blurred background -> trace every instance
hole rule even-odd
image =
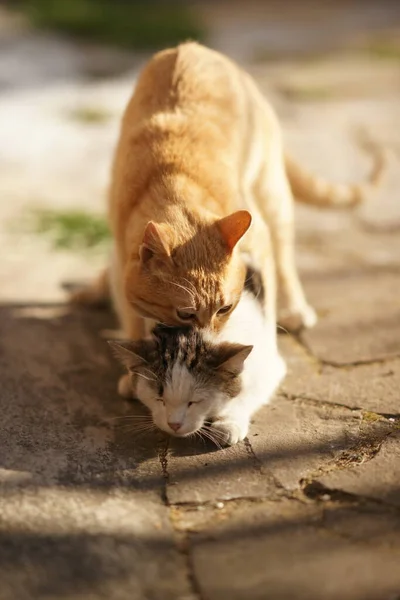
[[[88,278],[104,264],[108,249],[108,234],[104,213],[110,162],[123,109],[133,89],[138,72],[153,51],[189,39],[196,39],[229,55],[251,72],[278,112],[288,149],[308,167],[338,182],[359,181],[368,172],[369,160],[357,144],[357,132],[361,127],[376,141],[392,150],[392,167],[379,200],[370,201],[355,215],[298,210],[298,259],[303,273],[348,264],[392,265],[400,255],[399,236],[392,233],[400,227],[398,162],[400,149],[400,3],[384,0],[317,2],[297,0],[283,2],[253,1],[172,2],[105,0],[4,0],[0,4],[0,230],[0,301],[51,302],[65,298],[61,282]]]

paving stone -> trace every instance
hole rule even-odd
[[[70,598],[89,599],[112,598],[118,600],[140,600],[144,598],[189,600],[191,596],[186,577],[186,567],[183,557],[177,552],[167,510],[154,492],[139,492],[127,489],[92,489],[88,487],[52,487],[22,488],[2,494],[0,500],[0,556],[1,598],[5,600],[35,600],[39,598]]]
[[[0,597],[5,600],[35,600],[39,598],[130,599],[154,598],[159,600],[191,597],[184,557],[177,550],[167,508],[163,500],[164,481],[158,457],[156,436],[138,437],[123,428],[132,423],[126,416],[143,414],[140,406],[127,406],[117,396],[116,385],[118,370],[104,341],[99,336],[100,328],[108,325],[109,320],[98,314],[60,312],[58,307],[35,307],[13,308],[0,309],[0,373],[2,385],[0,397],[2,419],[0,431]]]
[[[317,479],[323,485],[331,489],[335,489],[365,497],[374,498],[388,503],[393,505],[400,506],[400,430],[396,430],[384,440],[378,452],[367,462],[341,470],[333,471]]]
[[[390,230],[386,234],[383,226],[369,224],[366,230],[362,230],[359,222],[360,217],[352,214],[330,210],[326,211],[317,211],[307,207],[299,206],[296,212],[296,261],[303,277],[318,275],[323,277],[327,271],[334,272],[344,272],[364,267],[380,269],[385,268],[400,268],[400,237],[394,221],[386,227]],[[395,227],[391,232],[390,227]]]
[[[400,587],[400,573],[398,567],[400,555],[400,522],[398,513],[378,513],[374,510],[349,507],[345,508],[328,503],[324,507],[281,501],[279,503],[243,504],[235,511],[231,511],[225,520],[214,522],[201,532],[192,536],[192,559],[196,578],[200,583],[201,595],[209,600],[245,600],[249,598],[256,600],[285,600],[292,598],[299,600],[371,600],[396,598]]]
[[[215,502],[237,498],[275,497],[279,491],[270,475],[261,471],[259,464],[245,442],[221,450],[205,445],[198,441],[180,440],[172,439],[167,460],[168,481],[167,496],[170,503],[194,503]]]
[[[305,287],[310,302],[315,306],[321,317],[317,327],[304,333],[304,340],[315,356],[322,360],[337,364],[344,364],[362,361],[379,360],[400,355],[400,279],[397,272],[373,271],[362,270],[336,274],[327,272],[326,276],[315,279],[307,278]]]
[[[2,375],[2,426],[0,436],[3,465],[7,469],[29,471],[35,482],[78,484],[98,479],[105,483],[109,477],[109,484],[117,481],[119,473],[134,472],[145,461],[158,461],[156,450],[124,431],[131,422],[125,416],[141,410],[140,406],[129,406],[121,401],[115,391],[119,370],[106,343],[99,335],[102,328],[109,326],[113,321],[99,313],[71,312],[65,307],[12,307],[0,309],[0,367]],[[162,476],[160,470],[157,485],[161,486]]]
[[[400,415],[399,393],[400,385],[400,359],[396,359],[378,363],[346,368],[338,368],[327,366],[321,367],[309,358],[296,341],[291,339],[287,336],[280,336],[280,346],[288,366],[288,373],[281,387],[281,391],[290,396],[300,398],[302,397],[334,404],[340,404],[356,409],[391,415]]]
[[[254,453],[262,466],[262,471],[273,477],[280,485],[289,490],[298,489],[302,479],[307,478],[310,473],[328,463],[333,462],[336,457],[355,444],[359,436],[361,415],[335,407],[305,405],[280,397],[262,409],[255,417],[250,430],[249,439]]]

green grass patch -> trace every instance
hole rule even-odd
[[[386,40],[383,39],[379,40],[375,40],[369,43],[365,48],[365,52],[372,57],[377,59],[382,60],[400,61],[400,44],[392,40]]]
[[[284,96],[290,100],[303,102],[322,101],[331,99],[337,95],[332,87],[325,86],[303,85],[304,86],[298,85],[294,86],[281,86],[279,90]]]
[[[34,233],[46,235],[51,239],[55,248],[62,249],[88,249],[100,246],[109,240],[110,234],[106,220],[101,216],[87,212],[78,210],[62,211],[41,209],[33,211],[30,221],[30,228]]]
[[[84,39],[128,48],[149,49],[175,44],[188,39],[202,39],[204,33],[193,8],[182,2],[176,1],[169,2],[163,1],[153,2],[141,0],[22,0],[16,5],[25,12],[34,26],[57,31]]]
[[[108,122],[111,118],[111,114],[107,111],[103,109],[89,106],[81,106],[67,111],[67,114],[71,119],[83,124],[93,125],[102,124]]]

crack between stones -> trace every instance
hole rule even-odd
[[[243,441],[245,448],[246,451],[248,455],[252,461],[254,466],[260,471],[262,470],[262,464],[261,462],[256,455],[253,449],[250,441],[248,437],[245,437]]]
[[[317,363],[321,369],[325,366],[344,370],[361,366],[389,363],[400,358],[400,352],[396,353],[369,359],[362,359],[346,362],[338,362],[321,358],[319,356],[315,355],[311,348],[304,338],[304,334],[300,333],[291,336],[304,351],[309,359]]]
[[[298,401],[313,405],[314,406],[320,406],[346,409],[352,412],[360,412],[364,415],[375,415],[379,418],[382,418],[394,422],[394,426],[395,428],[398,421],[400,425],[400,414],[379,412],[368,410],[358,406],[351,406],[344,403],[336,402],[329,402],[325,400],[314,398],[305,394],[291,394],[287,392],[281,391],[277,395],[291,401]]]
[[[171,510],[175,505],[169,503],[167,492],[167,488],[170,478],[168,470],[168,460],[169,442],[168,438],[159,438],[157,446],[158,456],[162,472],[163,480],[162,499],[164,504],[168,511],[169,520],[175,537],[175,547],[182,557],[185,563],[188,583],[193,600],[203,600],[199,584],[196,578],[193,564],[189,532],[178,530],[172,517]]]
[[[333,461],[327,465],[316,470],[304,480],[300,481],[300,486],[302,481],[313,480],[318,477],[334,472],[343,470],[349,467],[356,467],[366,463],[373,459],[379,452],[386,439],[393,433],[393,429],[371,439],[362,433],[357,443],[347,449],[342,451]]]
[[[278,497],[265,495],[266,496],[241,496],[224,499],[217,499],[195,502],[185,501],[173,503],[169,506],[179,509],[191,511],[200,508],[208,508],[221,509],[223,506],[231,504],[251,504],[269,502],[279,502],[282,498],[282,496]],[[288,495],[284,498],[298,501],[297,497]]]
[[[317,481],[306,479],[308,480],[303,480],[302,491],[306,497],[319,503],[334,502],[361,505],[370,505],[383,507],[400,513],[400,508],[396,505],[386,501],[368,496],[355,494],[341,490],[337,488],[331,488]]]
[[[307,477],[300,480],[299,484],[301,492],[309,499],[321,501],[364,502],[372,503],[379,505],[390,507],[400,511],[397,506],[382,500],[372,498],[367,496],[359,495],[336,488],[330,488],[316,479],[322,476],[337,471],[344,470],[349,467],[355,467],[360,466],[371,460],[378,454],[387,438],[393,434],[393,429],[378,438],[369,439],[364,435],[357,444],[343,451],[334,461],[325,467],[321,467]]]
[[[339,369],[346,369],[361,366],[380,364],[385,364],[391,362],[400,358],[400,353],[397,353],[377,358],[369,359],[362,359],[354,361],[343,363],[338,363],[334,361],[329,361],[322,359],[318,359],[323,366],[328,366]]]
[[[255,453],[250,441],[247,436],[243,441],[246,451],[249,457],[252,461],[254,466],[259,472],[263,476],[268,478],[270,484],[276,489],[281,497],[286,491],[284,487],[274,474],[269,471],[265,469],[262,463]]]

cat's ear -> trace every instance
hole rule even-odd
[[[216,368],[218,371],[222,371],[236,375],[240,374],[243,370],[244,362],[254,347],[252,345],[228,344],[222,344],[218,347],[217,354],[217,363]]]
[[[151,353],[155,347],[155,343],[150,340],[126,341],[119,341],[111,340],[107,342],[110,346],[115,357],[129,370],[135,370],[146,365]]]
[[[246,210],[240,210],[219,220],[216,224],[224,242],[228,248],[231,253],[238,242],[250,227],[252,219],[251,214]]]
[[[167,225],[160,225],[150,221],[147,225],[144,232],[142,243],[139,249],[139,254],[142,264],[146,263],[155,255],[161,258],[166,258],[170,257],[171,251],[168,233]]]

